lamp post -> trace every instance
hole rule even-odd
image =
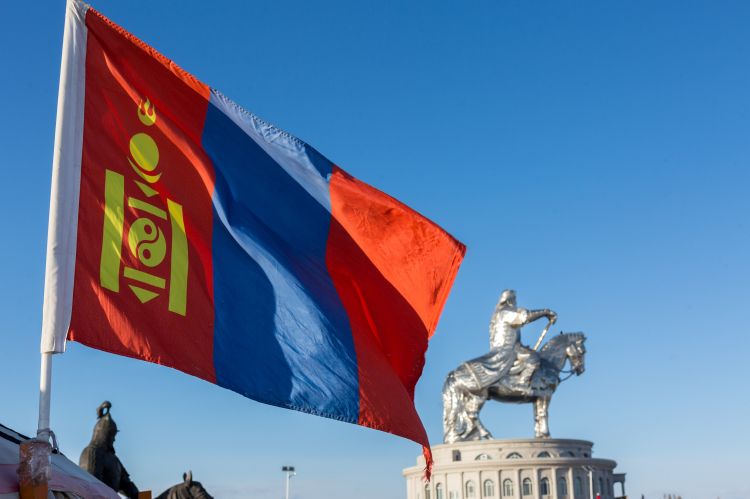
[[[594,499],[594,491],[593,472],[595,471],[595,467],[591,466],[583,466],[583,469],[588,472],[589,478],[589,490],[590,494],[589,499]]]
[[[282,472],[286,472],[287,476],[286,477],[286,499],[289,499],[289,484],[290,478],[296,475],[295,468],[292,466],[286,466],[282,467]]]

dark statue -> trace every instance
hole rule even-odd
[[[129,475],[115,453],[113,446],[118,429],[110,414],[111,403],[107,401],[97,408],[97,421],[91,442],[82,452],[79,462],[79,466],[108,486],[131,499],[138,499],[139,493],[138,489],[130,479]]]
[[[191,471],[183,475],[184,482],[176,485],[156,497],[156,499],[214,499],[207,492],[200,483],[192,480],[192,473]]]

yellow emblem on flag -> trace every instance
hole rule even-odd
[[[143,124],[148,126],[153,125],[156,121],[156,110],[154,104],[153,106],[148,98],[144,106],[142,99],[138,108],[138,115],[140,120]]]
[[[138,218],[130,223],[127,238],[127,246],[140,264],[156,270],[164,261],[168,252],[166,235],[153,219],[170,220],[171,243],[168,311],[186,316],[188,264],[188,249],[183,210],[183,206],[170,199],[166,199],[166,210],[136,197],[127,196],[127,205],[138,213]],[[103,238],[100,266],[100,285],[109,291],[119,292],[125,220],[125,176],[107,169],[105,173]],[[149,184],[155,184],[161,177],[161,173],[153,174],[159,164],[159,149],[152,137],[145,133],[137,133],[131,139],[129,145],[131,158],[126,158],[134,171]],[[123,277],[153,288],[164,289],[168,286],[166,279],[129,267],[124,267]],[[156,123],[156,108],[146,99],[145,106],[142,100],[138,108],[139,119],[146,127]],[[143,304],[159,296],[159,292],[131,284],[127,285]],[[142,194],[150,198],[160,193],[153,188],[133,179]]]

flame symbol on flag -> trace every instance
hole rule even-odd
[[[154,106],[147,97],[145,105],[141,99],[138,109],[138,114],[140,119],[142,123],[148,126],[153,125],[156,120],[155,106]]]

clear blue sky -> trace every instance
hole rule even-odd
[[[92,6],[251,112],[306,141],[355,176],[400,199],[443,226],[469,247],[430,350],[415,401],[433,444],[442,443],[440,386],[450,369],[488,350],[488,322],[501,290],[514,287],[523,308],[551,308],[560,315],[555,331],[584,331],[588,338],[587,373],[564,383],[550,405],[551,435],[595,441],[595,456],[616,459],[630,497],[681,494],[684,499],[748,498],[748,356],[750,129],[750,2],[454,2],[128,1],[100,0]],[[176,371],[72,345],[54,361],[52,424],[63,451],[75,461],[91,436],[97,405],[109,398],[120,430],[116,450],[140,489],[165,490],[190,469],[217,499],[279,499],[283,493],[282,465],[296,465],[300,474],[292,482],[293,499],[405,498],[402,468],[413,465],[421,449],[412,442],[368,429],[265,406]],[[41,313],[52,154],[65,0],[34,2],[4,2],[0,28],[2,192],[0,314],[3,320],[0,365],[1,423],[28,434],[36,429]],[[533,437],[532,407],[488,404],[481,416],[497,438]],[[523,341],[533,344],[544,324],[527,326]]]

